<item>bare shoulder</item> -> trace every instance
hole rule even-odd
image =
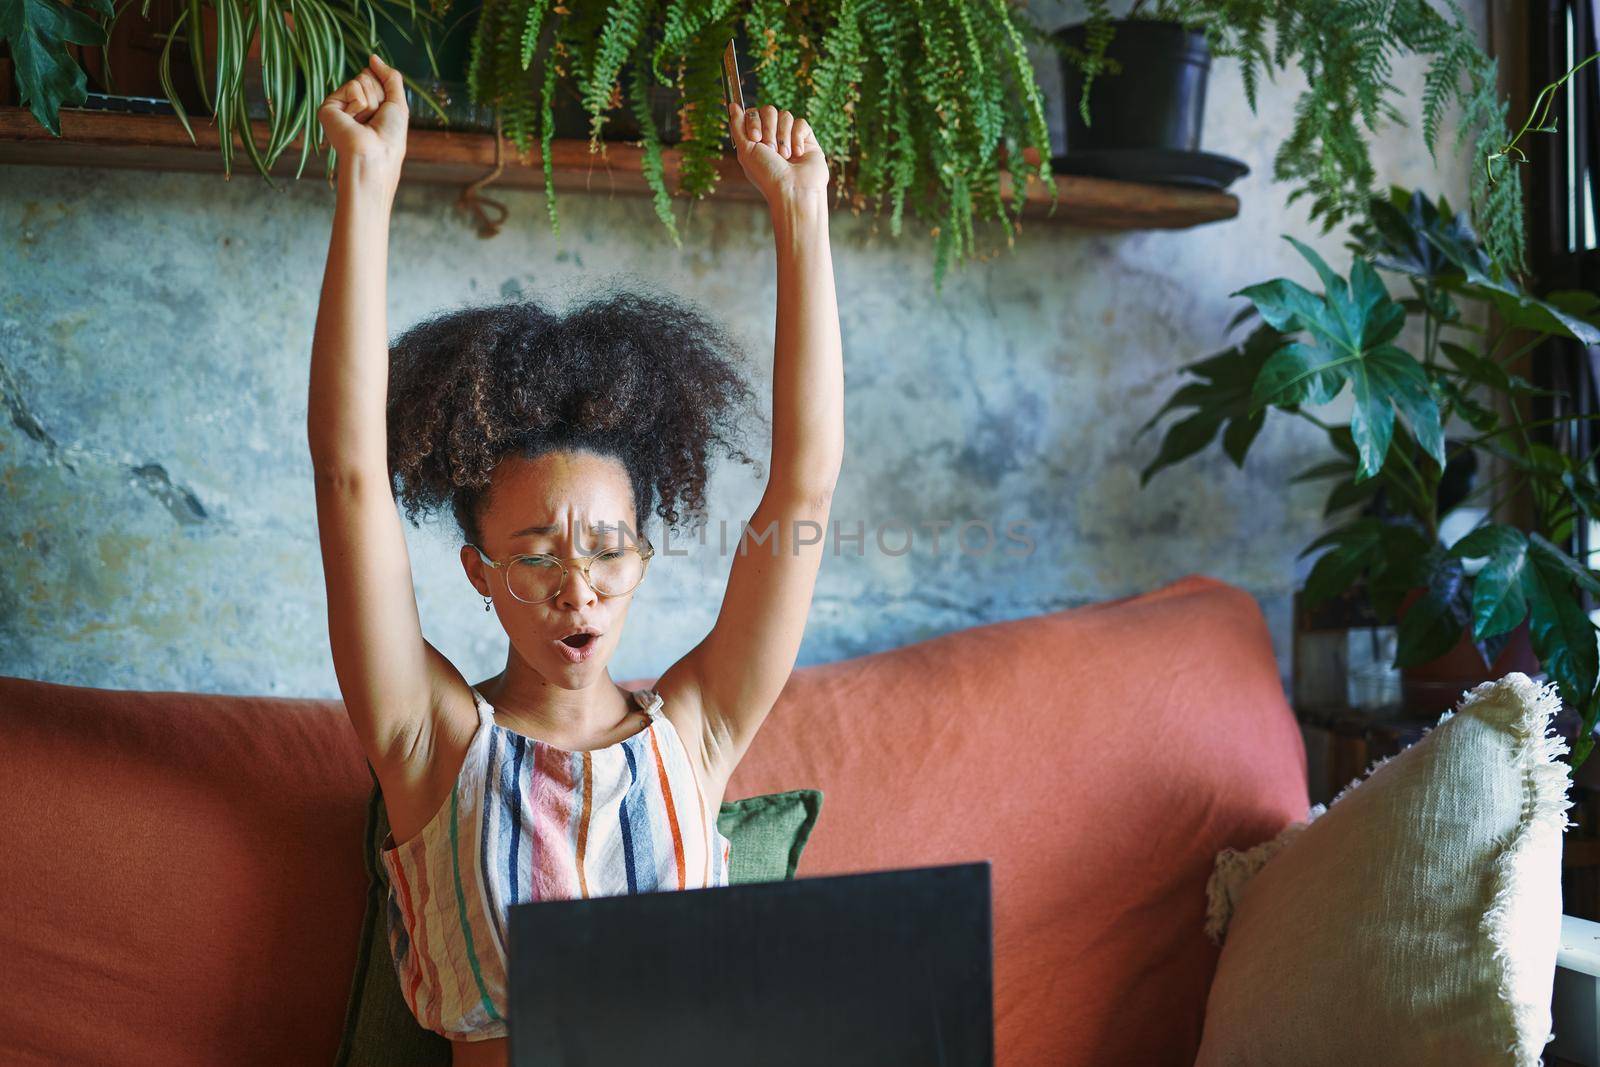
[[[662,712],[671,722],[687,748],[695,769],[708,793],[707,804],[720,803],[733,768],[723,768],[720,754],[723,749],[706,713],[701,693],[691,673],[681,659],[658,678],[653,688],[662,698]]]

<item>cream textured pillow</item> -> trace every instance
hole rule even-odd
[[[1226,938],[1209,995],[1197,1067],[1267,1065],[1506,1065],[1537,1067],[1551,1025],[1550,1002],[1559,937],[1561,837],[1569,805],[1565,739],[1547,733],[1560,702],[1553,683],[1542,687],[1518,671],[1474,688],[1415,745],[1375,766],[1322,809],[1250,852],[1223,851],[1208,887],[1208,934]]]

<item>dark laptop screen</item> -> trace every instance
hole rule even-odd
[[[522,904],[510,908],[509,1022],[512,1067],[608,1067],[643,1063],[655,1067],[850,1067],[988,1067],[993,1063],[992,938],[989,862],[980,862],[709,888]]]

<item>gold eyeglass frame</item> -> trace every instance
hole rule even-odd
[[[468,541],[467,546],[473,548],[485,565],[497,569],[504,568],[524,559],[547,559],[555,562],[562,570],[562,577],[554,592],[541,600],[531,601],[519,597],[510,588],[508,579],[505,583],[508,593],[520,602],[532,604],[543,603],[560,595],[571,573],[567,565],[567,560],[577,562],[584,580],[600,597],[627,596],[642,584],[655,550],[648,538],[640,537],[645,547],[642,551],[637,544],[624,546],[621,550],[632,550],[640,555],[642,562],[641,574],[634,586],[622,593],[605,593],[595,586],[590,575],[590,567],[598,557],[619,550],[615,545],[588,555],[562,558],[548,553],[516,554],[503,561],[496,561],[488,558],[480,547]]]

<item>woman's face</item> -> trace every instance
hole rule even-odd
[[[544,679],[568,689],[585,688],[603,676],[624,624],[633,593],[603,597],[588,584],[573,557],[592,554],[607,546],[642,545],[643,531],[637,530],[631,484],[624,466],[616,459],[579,451],[558,451],[531,460],[517,456],[507,457],[494,471],[488,496],[478,518],[485,557],[503,562],[516,555],[541,553],[559,557],[569,570],[555,596],[537,604],[518,599],[507,588],[508,568],[485,567],[471,547],[462,546],[462,561],[479,594],[489,596],[517,654]],[[562,639],[587,626],[599,633],[576,647]]]

